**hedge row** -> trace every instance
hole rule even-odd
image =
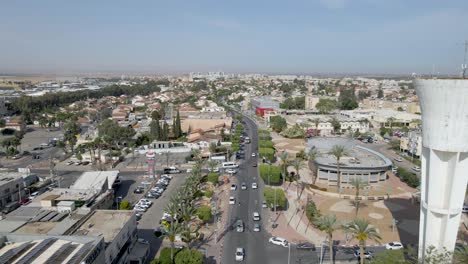
[[[264,189],[264,195],[267,206],[271,208],[272,207],[270,206],[275,204],[275,195],[276,197],[276,206],[277,208],[286,209],[287,203],[287,201],[284,190],[280,188],[276,188],[266,187]]]
[[[398,168],[397,171],[397,175],[400,179],[411,187],[415,188],[419,186],[420,186],[420,180],[418,176],[417,175],[407,171],[406,170],[402,168]]]
[[[281,182],[281,171],[280,167],[266,164],[261,164],[260,166],[259,164],[260,176],[267,185],[270,181],[271,184],[280,184]]]

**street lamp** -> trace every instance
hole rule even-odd
[[[319,264],[322,264],[323,262],[323,256],[324,252],[323,248],[324,244],[328,243],[326,240],[324,241],[322,241],[320,247],[320,255]],[[332,254],[331,252],[330,254]]]

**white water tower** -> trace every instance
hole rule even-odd
[[[468,80],[462,79],[418,79],[414,82],[420,102],[422,115],[422,142],[421,197],[419,240],[419,258],[424,261],[425,251],[429,246],[433,246],[438,250],[454,251],[468,180]]]

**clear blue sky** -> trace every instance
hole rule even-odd
[[[83,72],[128,71],[163,72],[186,71],[271,72],[346,73],[431,73],[434,64],[437,72],[457,73],[463,60],[463,42],[468,39],[468,0],[460,0],[245,0],[125,1],[111,0],[50,1],[46,0],[6,1],[0,2],[0,72]]]

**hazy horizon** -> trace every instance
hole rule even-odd
[[[15,74],[55,74],[130,73],[167,74],[214,71],[247,73],[373,75],[402,75],[439,73],[444,74],[458,74],[463,60],[464,42],[468,37],[468,1],[455,0],[451,1],[359,0],[300,0],[292,2],[276,1],[176,1],[89,1],[69,2],[44,0],[2,3],[0,55],[0,73]]]

